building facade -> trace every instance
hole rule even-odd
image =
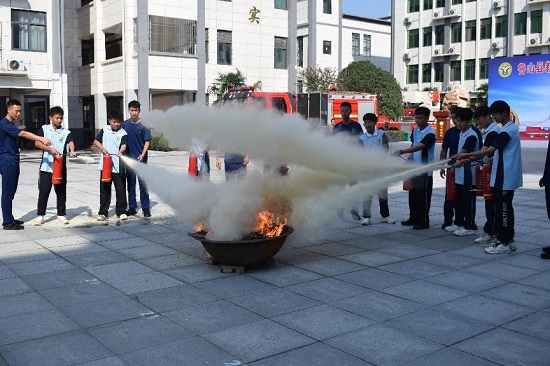
[[[423,90],[427,88],[436,88],[443,92],[453,90],[456,85],[460,84],[473,94],[476,88],[487,81],[489,73],[489,59],[533,54],[548,53],[550,44],[550,0],[392,0],[392,30],[394,39],[392,55],[394,75],[404,90]]]

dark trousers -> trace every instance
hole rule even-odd
[[[494,200],[485,200],[485,207],[486,221],[483,230],[486,234],[493,235],[495,234],[494,221],[495,223],[495,209]],[[549,216],[550,218],[550,214],[549,212]]]
[[[388,189],[383,189],[378,192],[378,196],[380,209],[380,213],[383,218],[390,216],[388,202]],[[371,218],[371,207],[373,196],[368,196],[363,202],[363,217],[367,218]]]
[[[550,221],[550,186],[546,185],[545,186],[545,192],[546,202],[547,214]]]
[[[1,204],[3,220],[3,224],[8,224],[14,222],[15,220],[13,216],[13,201],[15,194],[17,190],[18,182],[20,171],[19,164],[13,166],[9,165],[0,165],[0,174],[2,178],[2,185]]]
[[[128,196],[128,200],[129,208],[134,210],[137,209],[136,188],[136,179],[139,186],[141,209],[150,209],[150,201],[147,187],[144,181],[132,170],[128,168],[126,173],[128,186],[127,185]]]
[[[455,222],[457,226],[461,226],[466,229],[475,230],[475,195],[472,191],[472,185],[466,185],[456,184],[457,191],[456,212]]]
[[[422,175],[413,177],[413,188],[409,192],[409,207],[410,211],[409,218],[417,225],[429,224],[429,213],[431,205],[431,200],[433,188],[433,177],[423,173]]]
[[[513,206],[512,201],[513,203],[514,192],[513,190],[505,191],[494,189],[495,221],[495,230],[497,239],[503,244],[507,244],[512,241],[515,235],[514,224],[515,226],[515,219]]]
[[[455,218],[454,224],[457,224],[456,219],[456,200],[452,201],[448,200],[447,198],[447,194],[445,194],[444,207],[444,224],[448,226],[449,226],[453,224],[453,218]]]
[[[53,185],[57,198],[57,216],[66,216],[66,187],[67,183],[65,171],[64,169],[61,184],[52,184],[52,173],[40,171],[39,174],[39,181],[38,183],[39,193],[37,209],[37,215],[42,216],[46,215],[46,210],[48,201],[52,186]]]
[[[111,173],[111,178],[112,182],[103,182],[100,180],[100,204],[99,215],[103,215],[108,216],[108,213],[111,202],[112,184],[113,183],[115,188],[116,200],[115,210],[117,217],[125,213],[127,208],[126,191],[126,178],[125,174],[117,173]],[[100,178],[101,180],[101,171],[100,173]]]

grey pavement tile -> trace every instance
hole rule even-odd
[[[98,243],[108,241],[132,238],[137,238],[136,236],[121,230],[105,230],[105,228],[97,226],[99,227],[94,227],[89,229],[81,230],[79,235],[92,241]]]
[[[368,250],[374,250],[391,246],[397,243],[393,241],[388,241],[384,240],[382,236],[366,236],[366,238],[364,234],[359,237],[355,239],[340,241],[340,243]]]
[[[329,339],[325,343],[374,364],[381,365],[399,365],[431,353],[443,348],[443,346],[439,344],[411,334],[401,331],[383,324],[375,325]]]
[[[28,237],[23,233],[15,232],[4,232],[0,238],[0,247],[5,244],[10,244],[18,242],[28,241]]]
[[[494,288],[484,291],[483,295],[486,296],[521,305],[537,309],[541,309],[550,307],[550,291],[524,285],[514,283],[510,283],[499,287]]]
[[[493,262],[485,263],[473,266],[465,269],[465,271],[482,275],[491,276],[502,279],[508,281],[516,281],[540,273],[540,272],[531,269],[520,267],[510,265],[494,261]]]
[[[438,251],[409,244],[400,244],[392,246],[386,248],[382,248],[377,251],[383,253],[411,259],[412,258],[418,258],[427,256],[439,253],[441,251]]]
[[[497,258],[497,261],[510,265],[515,266],[527,268],[539,271],[544,271],[548,270],[549,266],[548,261],[541,260],[540,255],[541,251],[540,249],[535,251],[532,256],[531,253],[521,254],[520,255],[508,256]]]
[[[403,261],[405,260],[405,258],[376,251],[372,250],[370,251],[365,251],[358,253],[342,256],[338,257],[341,259],[363,265],[371,267],[376,267],[387,264]]]
[[[31,262],[52,259],[58,259],[59,257],[55,254],[47,249],[42,248],[25,251],[7,253],[0,255],[0,261],[6,265]]]
[[[38,292],[57,307],[63,307],[78,304],[85,304],[95,300],[117,297],[122,295],[122,293],[107,284],[97,280],[92,280],[73,285],[56,288],[42,290]]]
[[[426,306],[421,304],[380,292],[373,291],[368,293],[348,298],[331,303],[331,305],[360,315],[376,321],[381,322],[423,309]]]
[[[548,365],[548,353],[543,350],[548,350],[548,342],[504,329],[498,328],[464,341],[453,347],[468,353],[500,364],[519,365]]]
[[[192,335],[183,327],[160,315],[154,315],[145,317],[123,321],[91,329],[89,329],[89,333],[106,347],[116,354],[119,354],[147,348],[161,344],[171,342],[189,337]]]
[[[544,310],[526,316],[522,318],[506,324],[502,325],[502,327],[511,330],[543,340],[550,342],[550,332],[548,331],[550,328],[550,310]]]
[[[90,361],[99,359],[103,359],[112,355],[107,349],[89,335],[83,332],[72,332],[58,335],[5,346],[0,348],[0,351],[6,359],[9,364],[13,366],[20,365],[37,365],[52,366],[81,364]]]
[[[500,286],[506,283],[505,281],[494,277],[475,274],[462,271],[455,271],[427,279],[425,280],[461,290],[472,292],[474,293],[483,291],[495,287]]]
[[[61,309],[64,313],[81,326],[85,328],[93,327],[135,318],[150,316],[154,314],[150,309],[131,298],[127,296],[99,300],[67,306]]]
[[[273,285],[281,287],[293,285],[310,281],[322,278],[322,275],[307,270],[292,266],[282,267],[268,268],[261,271],[251,272],[246,275],[248,276]]]
[[[219,266],[205,263],[189,266],[165,271],[164,273],[183,282],[189,283],[193,283],[205,281],[213,279],[221,278],[225,276],[225,274],[221,273]]]
[[[320,235],[319,239],[322,239],[330,241],[342,241],[347,240],[354,239],[359,237],[359,235],[352,232],[347,231],[339,229],[332,229],[325,232]],[[360,222],[354,222],[353,223],[349,223],[345,226],[355,227]]]
[[[424,262],[420,261],[417,259],[413,259],[409,260],[390,264],[379,267],[379,269],[419,279],[436,276],[437,277],[450,271],[448,268]]]
[[[328,258],[315,261],[308,262],[295,265],[300,268],[301,268],[317,273],[327,276],[332,276],[349,272],[360,270],[365,268],[364,266],[344,260],[336,258]]]
[[[54,310],[55,308],[52,304],[36,292],[31,292],[27,293],[8,296],[0,296],[0,318],[6,318],[28,313],[43,311]]]
[[[269,284],[245,275],[240,275],[236,276],[233,276],[196,283],[195,286],[204,290],[221,298],[228,298],[240,296],[251,293],[265,291],[274,288],[274,286]]]
[[[262,317],[250,311],[224,300],[183,308],[163,314],[167,317],[188,329],[195,334],[202,334],[238,325],[261,320]]]
[[[275,257],[276,261],[291,265],[302,263],[315,260],[324,259],[328,257],[308,250],[296,248],[292,248],[283,246],[281,250]]]
[[[276,289],[263,292],[247,295],[231,299],[230,301],[240,306],[267,318],[315,306],[319,304],[319,302],[284,289]]]
[[[102,265],[91,267],[85,269],[93,275],[103,280],[109,280],[122,277],[145,273],[154,271],[152,269],[138,262],[134,261],[123,261],[125,262],[114,263]]]
[[[30,262],[10,264],[8,266],[12,271],[18,275],[22,276],[35,274],[39,274],[66,269],[71,269],[76,267],[69,262],[61,258],[54,258],[52,259],[48,259]]]
[[[193,366],[216,365],[240,365],[241,363],[232,355],[209,342],[199,337],[193,337],[136,351],[119,355],[126,365],[139,366],[173,366],[178,365]]]
[[[138,261],[149,267],[162,272],[174,269],[203,263],[205,261],[184,253],[178,253],[162,256],[155,256],[155,257],[139,259]]]
[[[206,334],[203,337],[219,347],[237,356],[237,358],[245,362],[249,362],[287,351],[313,343],[312,339],[300,334],[270,320],[265,319],[260,321],[241,325],[226,329]]]
[[[147,246],[154,244],[150,241],[139,237],[132,237],[128,238],[124,238],[112,240],[104,241],[98,243],[108,249],[115,250],[119,250],[138,247]]]
[[[247,364],[250,366],[279,366],[283,365],[302,366],[332,366],[336,365],[355,366],[367,366],[371,364],[343,352],[327,345],[319,342],[299,348]]]
[[[9,278],[17,276],[8,268],[8,267],[4,265],[0,265],[0,280]]]
[[[386,233],[382,236],[382,240],[391,242],[396,243],[409,243],[409,245],[420,241],[425,239],[424,237],[417,235],[411,230],[404,231],[397,231]]]
[[[449,253],[457,254],[458,255],[470,257],[482,260],[484,263],[489,262],[496,261],[499,255],[494,254],[492,255],[484,252],[484,248],[490,246],[486,244],[484,245],[473,244],[472,244],[462,248],[450,251]]]
[[[106,250],[106,251],[84,254],[72,256],[66,258],[68,261],[81,268],[99,266],[108,264],[124,262],[130,259],[114,251]]]
[[[491,324],[479,320],[475,320],[437,307],[422,310],[396,318],[385,323],[385,324],[436,342],[449,346],[461,341],[467,339],[494,328]]]
[[[185,284],[179,286],[147,292],[145,292],[135,295],[136,299],[141,303],[158,312],[165,312],[181,308],[205,303],[215,301],[219,299],[217,296],[202,291],[195,287]]]
[[[479,295],[474,294],[442,305],[441,307],[448,310],[467,316],[471,318],[497,325],[501,325],[520,318],[535,312],[534,309]]]
[[[42,290],[52,288],[68,286],[86,282],[96,280],[94,276],[84,270],[77,268],[69,269],[44,273],[35,274],[21,277],[24,281],[36,290]]]
[[[516,282],[526,285],[540,288],[548,290],[550,290],[550,271],[546,271],[535,275],[530,277],[525,278]]]
[[[470,293],[467,292],[443,286],[422,280],[411,282],[384,289],[383,292],[407,299],[413,301],[429,305],[435,305],[460,298],[468,295]]]
[[[4,279],[0,279],[0,296],[4,296],[18,294],[32,291],[32,288],[19,278],[17,277],[11,277]]]
[[[70,235],[68,236],[60,235],[53,238],[39,239],[34,240],[39,244],[46,248],[53,248],[63,246],[79,244],[85,244],[90,243],[90,240],[81,236],[77,235]]]
[[[136,223],[132,223],[132,225],[125,225],[120,228],[121,231],[125,231],[137,236],[144,237],[157,235],[162,234],[173,233],[171,232],[175,231],[168,227],[160,225],[157,225],[153,223],[149,223],[146,221]]]
[[[450,236],[446,235],[448,236],[428,238],[423,240],[410,243],[412,245],[429,249],[444,253],[471,246],[472,244],[468,241],[467,243],[464,238],[455,236],[454,235]],[[424,230],[425,232],[430,230]]]
[[[328,243],[307,247],[307,250],[327,256],[340,256],[349,254],[358,253],[364,251],[364,249],[353,246],[337,243],[332,242]]]
[[[26,313],[6,318],[0,318],[0,345],[4,345],[39,338],[50,336],[56,334],[77,330],[79,326],[57,309],[42,311],[30,313]]]
[[[115,276],[106,280],[107,283],[126,294],[134,294],[167,288],[182,285],[182,282],[164,274],[159,272],[149,272],[145,273],[140,273],[132,275],[119,277]]]
[[[325,278],[286,287],[286,289],[298,294],[314,299],[323,303],[327,303],[362,294],[370,291],[370,290],[360,286],[333,278]]]
[[[26,241],[16,241],[12,242],[4,241],[0,246],[0,260],[7,254],[12,253],[32,251],[43,248],[34,241],[24,240]],[[4,234],[0,237],[4,238]]]
[[[90,242],[83,244],[77,244],[48,248],[49,250],[58,255],[67,259],[69,257],[77,255],[93,253],[107,251],[109,250],[104,247],[95,243]]]
[[[471,355],[457,350],[449,347],[442,350],[437,351],[407,363],[402,366],[439,366],[443,365],[450,366],[462,366],[466,365],[471,366],[496,366],[497,364]]]
[[[358,315],[326,304],[321,305],[301,310],[272,318],[272,320],[317,340],[322,340],[365,327],[375,323],[371,320]]]
[[[120,358],[113,356],[114,357],[109,357],[84,363],[79,364],[79,366],[127,366]]]
[[[127,257],[135,260],[153,257],[163,256],[168,255],[177,254],[178,252],[173,249],[164,246],[159,244],[150,244],[152,245],[123,249],[119,250],[119,252]]]
[[[476,265],[483,262],[482,260],[466,256],[459,255],[454,253],[444,252],[446,253],[440,253],[429,256],[424,257],[417,259],[420,261],[454,269],[459,269]]]
[[[414,280],[412,278],[377,269],[378,268],[370,268],[365,270],[345,274],[337,276],[334,278],[344,281],[375,290],[379,290],[385,288],[409,282]]]

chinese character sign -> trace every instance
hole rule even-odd
[[[260,20],[260,19],[259,15],[260,11],[256,6],[254,6],[250,9],[249,13],[249,17],[248,20],[252,23],[254,23],[259,24]]]

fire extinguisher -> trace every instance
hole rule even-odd
[[[483,170],[482,165],[478,165],[475,169],[476,177],[476,196],[483,196],[484,194],[484,187],[485,187],[484,183],[483,174]]]
[[[101,181],[107,183],[111,182],[112,159],[111,155],[104,155],[103,157],[102,170]]]
[[[493,200],[494,198],[494,193],[492,188],[490,184],[492,165],[488,164],[487,164],[483,166],[483,195],[485,200]]]
[[[450,168],[447,172],[446,177],[446,199],[449,201],[455,201],[457,198],[457,191],[455,181],[455,170]]]
[[[62,180],[63,166],[63,157],[60,155],[56,155],[54,158],[53,162],[52,183],[55,184],[61,184]]]
[[[189,156],[188,173],[191,176],[197,176],[198,172],[197,157],[194,153]]]

